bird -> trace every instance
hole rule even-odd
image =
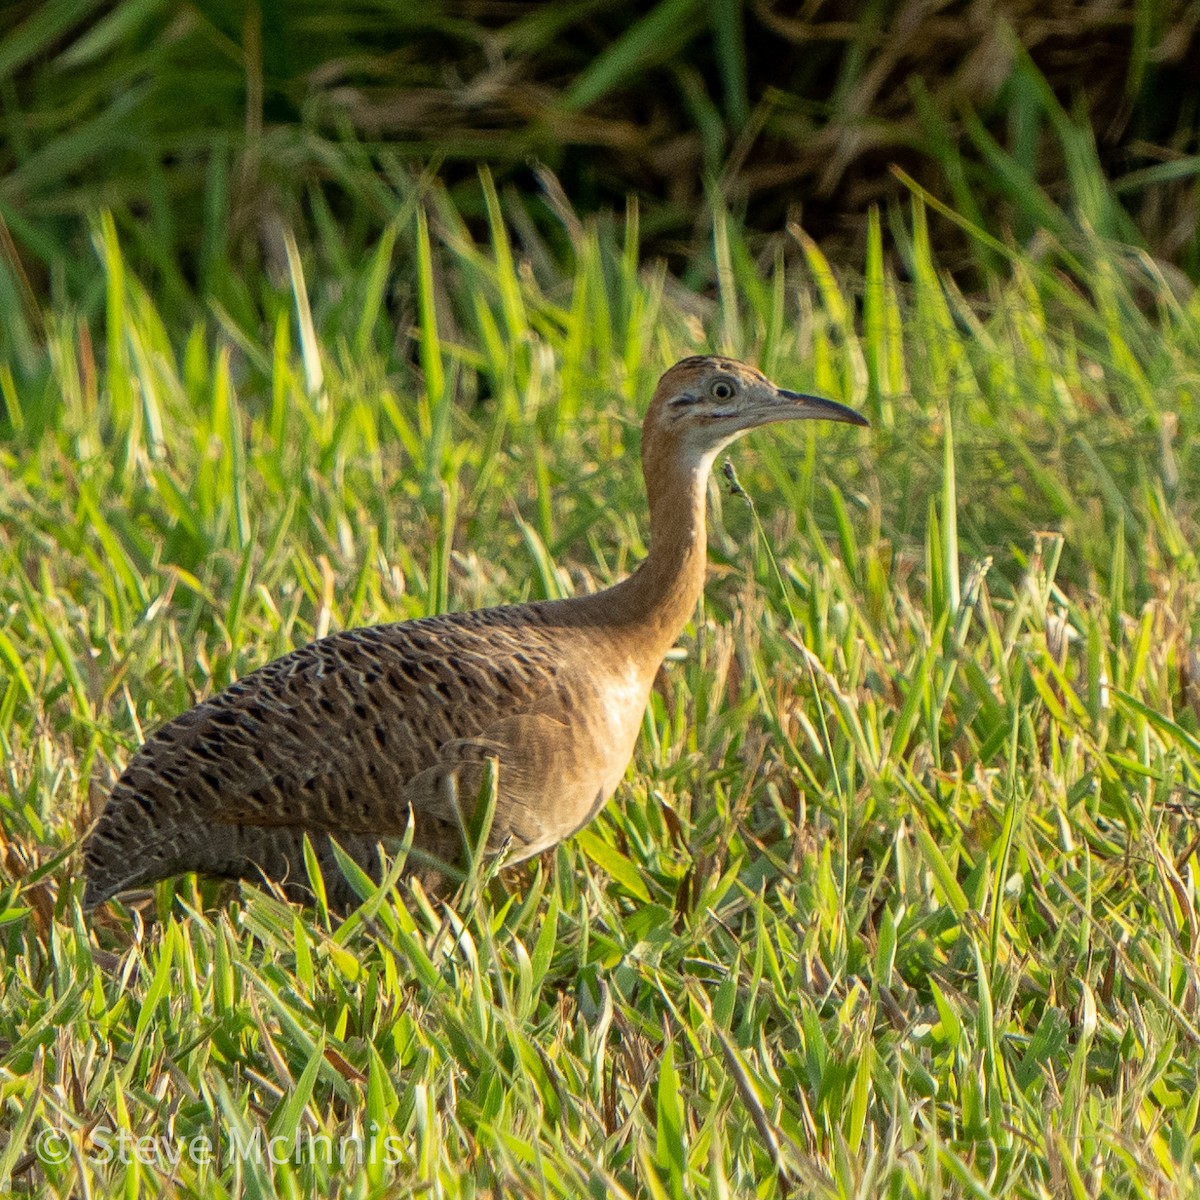
[[[662,375],[643,419],[641,459],[649,512],[649,550],[637,569],[614,585],[590,594],[449,613],[331,633],[269,662],[156,729],[127,763],[83,844],[84,906],[89,910],[119,894],[185,872],[278,883],[289,898],[311,899],[304,853],[306,835],[321,867],[331,907],[355,905],[358,897],[337,864],[331,839],[377,882],[381,877],[380,846],[412,836],[404,871],[436,894],[462,880],[468,830],[485,793],[494,798],[485,850],[512,865],[551,848],[590,822],[616,790],[631,760],[655,675],[696,609],[706,577],[706,482],[717,453],[750,429],[778,422],[818,419],[868,426],[862,414],[835,401],[780,388],[755,368],[732,358],[707,355],[683,358]]]

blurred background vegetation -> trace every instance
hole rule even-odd
[[[711,213],[714,200],[762,236],[750,244],[770,256],[788,221],[798,222],[835,258],[861,263],[869,209],[878,205],[895,226],[914,185],[945,201],[960,219],[931,216],[942,262],[970,287],[984,278],[995,250],[960,231],[965,222],[1037,251],[1039,238],[1067,246],[1079,229],[1146,251],[1161,269],[1200,278],[1197,238],[1200,6],[1177,0],[895,2],[802,0],[574,0],[554,4],[528,0],[268,0],[260,4],[164,0],[12,0],[0,8],[0,302],[32,309],[46,297],[83,296],[94,277],[90,217],[110,208],[131,261],[163,298],[215,297],[236,309],[239,271],[283,261],[283,234],[337,225],[348,256],[360,255],[431,177],[448,187],[458,212],[483,219],[479,164],[520,198],[515,222],[569,253],[572,214],[624,209],[629,193],[639,198],[642,245],[697,287],[713,277]]]

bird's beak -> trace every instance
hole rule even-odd
[[[793,419],[821,419],[837,421],[862,426],[869,426],[869,420],[854,409],[836,402],[820,397],[778,389],[779,397],[788,402],[789,410],[786,415]]]

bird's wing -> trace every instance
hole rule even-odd
[[[486,625],[475,612],[461,622],[449,617],[355,630],[321,639],[261,668],[159,729],[144,745],[121,778],[110,803],[132,802],[155,810],[159,820],[202,818],[229,824],[302,827],[335,832],[368,832],[382,836],[403,832],[408,820],[407,783],[437,763],[443,746],[477,736],[497,720],[529,710],[554,689],[560,666],[546,647],[526,631]]]
[[[496,764],[495,812],[488,842],[489,850],[508,849],[511,861],[520,861],[554,845],[575,831],[595,813],[611,791],[605,784],[602,759],[586,745],[587,731],[545,711],[507,715],[489,724],[478,736],[452,741],[442,747],[437,762],[414,777],[403,789],[404,808],[464,830],[473,824],[476,807],[485,797],[489,761]]]

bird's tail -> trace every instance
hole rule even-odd
[[[128,811],[129,801],[117,804],[115,795],[84,843],[85,909],[91,909],[121,893],[178,874],[193,871],[218,877],[279,882],[295,899],[312,899],[303,847],[305,830],[294,827],[258,827],[195,819],[172,822],[169,828],[146,818],[142,806],[135,803],[133,812]],[[357,900],[338,864],[328,836],[312,830],[310,835],[329,901],[347,909]],[[380,878],[379,840],[361,834],[338,838],[339,846],[373,878]]]

